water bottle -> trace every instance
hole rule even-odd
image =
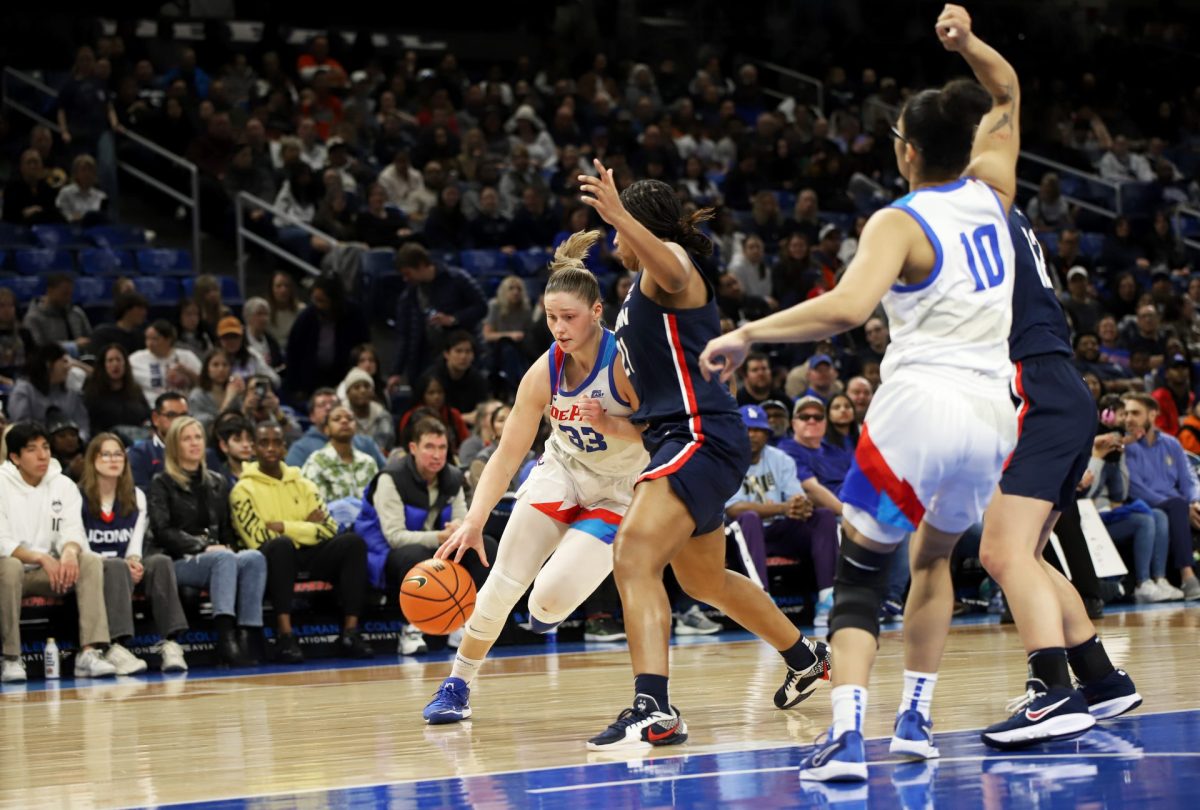
[[[45,678],[48,680],[56,680],[60,678],[60,653],[54,638],[48,638],[44,648],[44,664]]]

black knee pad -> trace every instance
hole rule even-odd
[[[871,551],[845,537],[841,545],[835,581],[833,606],[830,614],[829,633],[830,639],[839,629],[852,627],[868,631],[877,638],[879,634],[878,614],[884,596],[891,554]]]

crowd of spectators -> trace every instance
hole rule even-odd
[[[901,191],[888,130],[909,89],[869,68],[855,81],[831,70],[827,108],[770,97],[755,66],[707,59],[688,77],[673,62],[614,64],[598,53],[584,72],[540,68],[526,57],[474,77],[449,52],[427,63],[414,54],[346,69],[320,35],[292,58],[274,51],[203,66],[189,47],[170,66],[132,57],[116,36],[80,48],[59,98],[58,133],[34,126],[4,189],[3,220],[14,225],[103,223],[117,203],[114,135],[134,130],[197,164],[204,226],[217,236],[231,231],[235,196],[250,191],[281,213],[248,208],[244,224],[326,270],[304,293],[285,271],[235,312],[222,304],[218,279],[201,276],[174,312],[156,312],[126,279],[117,279],[111,317],[96,325],[75,302],[70,274],[49,275],[44,293],[20,313],[15,295],[0,284],[0,368],[8,419],[22,427],[2,464],[15,497],[80,482],[84,515],[119,516],[136,540],[117,550],[131,579],[119,591],[108,587],[112,564],[101,565],[106,595],[146,584],[166,646],[180,631],[167,580],[211,590],[223,659],[251,660],[265,592],[275,608],[278,654],[286,661],[303,657],[292,635],[291,593],[299,571],[334,584],[344,613],[340,649],[356,657],[371,653],[358,628],[368,582],[384,588],[416,552],[388,553],[413,542],[422,555],[456,526],[458,500],[408,526],[392,497],[456,484],[465,500],[500,436],[517,379],[551,341],[540,311],[540,274],[467,271],[455,262],[462,251],[489,251],[504,269],[520,251],[551,249],[578,229],[604,227],[578,199],[578,177],[602,159],[622,188],[643,177],[673,183],[688,211],[710,206],[714,258],[703,263],[728,328],[821,294],[837,284],[870,213]],[[1200,95],[1165,99],[1155,120],[1135,122],[1100,103],[1094,76],[1083,74],[1077,103],[1032,93],[1029,139],[1055,160],[1140,189],[1143,213],[1105,219],[1081,201],[1078,179],[1048,172],[1021,200],[1038,232],[1035,247],[1072,327],[1076,364],[1098,399],[1097,419],[1153,422],[1126,434],[1128,465],[1093,472],[1108,509],[1145,503],[1114,536],[1135,537],[1137,598],[1200,594],[1192,569],[1192,527],[1200,525],[1200,490],[1178,451],[1200,452],[1200,417],[1195,396],[1200,357],[1200,287],[1178,206],[1200,200]],[[819,620],[828,610],[841,485],[889,343],[888,324],[876,316],[860,330],[814,345],[764,348],[740,372],[736,393],[756,454],[743,489],[727,507],[765,584],[767,555],[799,558],[815,572]],[[46,544],[41,530],[12,550],[27,568],[4,567],[4,588],[60,593],[79,579],[82,642],[100,651],[83,668],[128,670],[122,605],[101,625],[88,548],[106,549],[92,525]],[[355,272],[345,273],[345,247],[392,248],[401,282],[391,336],[376,349]],[[611,232],[587,261],[601,279],[610,324],[632,280],[612,257]],[[381,480],[377,539],[354,533],[355,504]],[[8,678],[14,618],[2,615]],[[904,571],[899,570],[888,603],[903,601]],[[1105,395],[1126,395],[1106,410]]]

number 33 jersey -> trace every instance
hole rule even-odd
[[[1007,213],[995,192],[985,182],[972,178],[963,178],[947,184],[920,189],[895,201],[891,206],[907,213],[920,225],[935,253],[935,264],[927,279],[915,284],[895,283],[881,300],[889,320],[891,339],[880,369],[884,380],[900,369],[939,371],[988,385],[993,382],[1007,386],[1012,374],[1008,341],[1012,319],[1015,260]]]
[[[640,441],[632,442],[599,432],[581,415],[579,403],[586,399],[599,400],[609,416],[628,418],[633,412],[630,404],[622,399],[617,389],[614,376],[614,365],[620,361],[614,334],[606,329],[602,334],[595,364],[586,379],[573,390],[568,388],[564,367],[568,355],[555,343],[548,351],[551,392],[551,402],[548,414],[552,432],[546,443],[546,452],[564,460],[572,460],[593,474],[608,477],[624,477],[638,474],[648,463],[648,454]]]

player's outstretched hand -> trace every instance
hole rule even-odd
[[[435,559],[448,559],[452,558],[455,563],[460,563],[463,557],[468,549],[475,549],[485,568],[490,566],[486,554],[481,527],[477,527],[468,522],[464,522],[462,526],[458,527],[442,544],[435,553]]]
[[[945,49],[952,52],[960,52],[965,48],[971,36],[971,19],[966,9],[959,5],[947,4],[943,9],[936,23],[935,28],[939,40]]]
[[[579,175],[581,198],[581,202],[593,208],[609,224],[616,227],[620,217],[625,211],[613,178],[613,171],[605,167],[599,159],[594,159],[593,163],[598,172],[598,178],[587,175]]]
[[[721,383],[727,383],[737,369],[744,361],[749,349],[749,343],[738,329],[709,341],[699,358],[699,366],[705,380],[711,380],[714,373],[718,374]]]

